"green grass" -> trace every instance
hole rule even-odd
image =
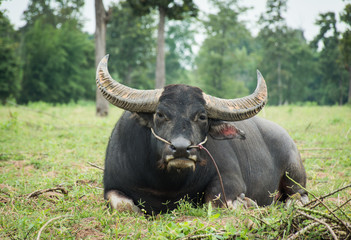
[[[134,214],[120,213],[107,209],[103,199],[102,182],[102,171],[89,165],[88,161],[102,167],[106,147],[112,128],[123,111],[111,106],[108,118],[99,118],[95,116],[94,104],[53,106],[42,103],[33,103],[26,107],[0,106],[0,239],[36,239],[40,230],[49,220],[53,219],[41,232],[41,239],[112,239],[116,238],[137,239],[170,239],[193,238],[223,239],[234,237],[241,239],[264,238],[273,239],[286,238],[306,225],[297,226],[294,217],[297,209],[280,206],[273,206],[257,209],[239,209],[232,211],[225,209],[215,209],[207,205],[196,208],[185,202],[177,209],[167,214],[155,216],[139,216]],[[284,106],[282,107],[266,107],[260,116],[274,121],[286,128],[297,144],[303,158],[308,177],[307,189],[316,196],[321,196],[341,187],[351,183],[351,107]],[[326,202],[332,207],[338,206],[350,198],[351,190],[349,188],[328,198]],[[311,239],[322,238],[321,232],[328,233],[322,225],[309,232],[302,237]],[[58,191],[51,191],[28,199],[28,194],[38,191],[62,186],[69,194],[63,194]],[[341,213],[337,216],[348,222],[351,214],[350,202],[343,207],[346,217]],[[331,239],[331,234],[322,236]]]

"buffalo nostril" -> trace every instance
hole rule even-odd
[[[169,146],[172,151],[175,152],[176,152],[177,148],[173,145],[171,145]]]
[[[172,150],[174,155],[180,157],[187,157],[189,154],[191,142],[187,139],[183,137],[177,137],[171,141],[170,149]]]

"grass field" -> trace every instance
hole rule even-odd
[[[78,239],[136,239],[140,238],[149,239],[225,239],[229,238],[246,239],[321,239],[350,238],[351,219],[351,188],[347,188],[325,198],[324,203],[312,208],[273,206],[261,208],[229,210],[225,209],[215,209],[207,205],[196,208],[185,202],[181,204],[178,209],[166,214],[155,216],[139,216],[134,214],[120,213],[107,209],[102,194],[102,171],[90,165],[89,162],[102,167],[105,150],[112,128],[123,111],[110,107],[110,115],[106,118],[95,117],[95,109],[93,104],[54,106],[42,103],[34,103],[25,107],[19,106],[0,106],[0,239]],[[286,128],[297,144],[303,158],[308,177],[307,189],[310,193],[311,200],[341,188],[351,183],[351,107],[288,106],[272,107],[268,106],[259,114],[263,117],[274,121]]]

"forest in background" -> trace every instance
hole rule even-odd
[[[256,86],[256,69],[260,70],[268,84],[269,105],[295,104],[342,105],[351,101],[351,2],[346,0],[344,9],[341,13],[328,12],[319,14],[316,23],[320,29],[319,33],[310,43],[305,39],[303,30],[288,27],[284,15],[287,10],[287,0],[267,0],[265,13],[261,17],[258,23],[260,30],[257,36],[253,36],[246,24],[239,17],[249,9],[242,6],[240,0],[208,0],[216,14],[199,11],[196,17],[183,15],[183,20],[167,20],[165,28],[166,84],[181,83],[197,86],[209,94],[224,98],[232,98],[244,96],[253,91]],[[82,11],[84,0],[30,0],[27,10],[23,14],[26,25],[16,31],[4,11],[0,11],[0,100],[4,105],[9,100],[22,104],[39,101],[54,103],[64,103],[95,99],[95,82],[94,35],[90,35],[82,31],[83,22]],[[151,9],[148,14],[138,15],[129,3],[139,1],[117,1],[110,6],[111,14],[107,27],[106,52],[110,54],[109,69],[113,78],[131,87],[142,89],[151,89],[155,87],[157,12]],[[346,27],[342,33],[336,26],[338,21],[344,23]],[[195,40],[200,31],[204,37],[204,41],[200,44]],[[170,4],[177,2],[169,0]]]

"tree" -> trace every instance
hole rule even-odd
[[[196,46],[195,35],[196,31],[194,28],[195,23],[192,18],[185,18],[182,22],[176,21],[168,21],[168,24],[166,26],[166,38],[165,42],[166,46],[166,69],[167,75],[166,84],[189,83],[189,76],[190,69],[194,68],[194,56],[193,47]]]
[[[126,85],[135,88],[143,89],[154,88],[154,79],[153,75],[155,70],[154,65],[155,59],[154,34],[156,28],[154,19],[151,15],[147,15],[139,17],[134,15],[130,6],[126,1],[122,1],[117,4],[112,5],[112,14],[109,22],[107,25],[107,36],[106,41],[108,52],[112,56],[109,60],[109,68],[112,74],[117,73],[119,74],[113,77],[119,80]]]
[[[260,48],[260,54],[262,58],[259,67],[263,72],[269,88],[269,104],[282,104],[306,101],[307,100],[312,101],[316,100],[310,96],[312,83],[314,80],[317,71],[313,52],[304,37],[303,31],[298,29],[293,29],[287,26],[284,15],[287,9],[287,0],[267,0],[266,11],[260,18],[261,29],[257,38]]]
[[[167,16],[169,19],[182,20],[186,16],[194,17],[198,14],[198,9],[192,0],[185,0],[181,1],[171,0],[156,0],[152,1],[136,0],[130,0],[128,2],[134,10],[137,15],[142,15],[149,14],[151,10],[157,8],[159,16],[157,40],[157,47],[156,70],[156,78],[155,80],[156,84],[156,88],[162,88],[165,84],[165,54],[164,50],[165,42],[164,36],[165,20]]]
[[[79,20],[81,14],[79,10],[84,6],[84,0],[30,0],[28,7],[23,14],[24,19],[26,22],[26,24],[21,31],[25,31],[33,26],[34,24],[39,18],[43,20],[44,19],[45,24],[49,24],[55,27],[57,27],[67,21],[75,21],[78,27],[81,28],[83,24]]]
[[[92,67],[93,63],[93,44],[86,34],[84,34],[75,28],[75,24],[70,22],[65,22],[58,30],[49,24],[47,24],[39,18],[35,22],[33,27],[29,29],[25,35],[24,46],[25,55],[23,59],[23,68],[22,91],[19,100],[22,104],[31,101],[42,101],[56,103],[66,103],[70,101],[76,101],[83,98],[87,99],[91,99],[93,95],[94,83],[91,78],[96,70]]]
[[[240,96],[247,95],[249,83],[255,81],[256,77],[255,62],[256,59],[253,53],[253,40],[251,35],[244,23],[239,21],[239,15],[246,10],[238,5],[236,0],[226,1],[221,1],[217,0],[212,2],[214,6],[218,11],[213,14],[209,14],[207,18],[203,23],[206,30],[206,39],[201,47],[196,61],[198,80],[202,82],[201,86],[206,93],[223,98],[233,98],[233,96]]]
[[[3,105],[10,98],[16,98],[20,91],[20,73],[19,75],[20,68],[20,64],[19,59],[17,56],[17,52],[18,44],[13,27],[4,12],[0,11],[0,100]]]
[[[351,4],[347,4],[344,9],[340,16],[341,20],[342,21],[347,24],[347,28],[345,31],[342,35],[342,39],[340,41],[341,52],[343,57],[344,66],[348,72],[349,83],[348,84],[348,103],[351,104]]]
[[[311,43],[318,55],[318,59],[320,72],[318,85],[320,85],[316,94],[321,104],[333,104],[337,103],[341,106],[347,97],[347,94],[345,72],[342,61],[342,57],[340,49],[340,42],[339,38],[340,34],[336,26],[336,17],[334,12],[329,12],[318,15],[320,16],[315,23],[320,26],[320,32]]]
[[[102,0],[95,0],[95,14],[96,20],[95,43],[95,64],[96,69],[100,61],[106,54],[106,33],[107,23],[111,14],[111,10],[107,11],[105,9]],[[103,97],[99,89],[96,89],[96,116],[107,116],[108,114],[109,105],[107,100]]]
[[[22,90],[19,99],[20,103],[26,103],[30,101],[44,101],[56,103],[65,103],[83,98],[92,98],[95,87],[94,82],[90,80],[95,71],[93,64],[93,53],[94,49],[93,44],[88,35],[83,33],[80,28],[79,20],[71,16],[78,16],[79,8],[75,9],[75,12],[69,12],[73,15],[60,18],[56,17],[62,15],[62,9],[56,7],[55,9],[47,7],[48,11],[52,11],[55,19],[61,19],[62,22],[49,23],[45,12],[33,13],[27,12],[31,17],[27,19],[35,19],[34,22],[30,21],[24,28],[25,30],[22,49],[23,55],[23,67]],[[27,9],[37,9],[31,8],[31,4],[36,4],[42,1],[33,0]],[[50,7],[50,2],[46,1],[42,3]],[[72,5],[68,2],[64,2],[70,6]],[[39,9],[44,9],[44,7],[39,7]],[[67,9],[67,6],[62,7]]]
[[[276,91],[270,92],[270,99],[272,99],[272,95],[277,95],[279,105],[283,104],[283,90],[282,67],[282,56],[284,52],[287,28],[286,22],[283,15],[287,10],[287,0],[267,0],[266,5],[266,12],[260,16],[260,21],[263,26],[260,32],[260,36],[263,40],[264,56],[263,60],[264,62],[268,59],[271,59],[272,63],[276,65],[275,76],[277,82],[276,87]]]
[[[294,103],[306,101],[315,101],[315,99],[311,99],[311,95],[313,87],[311,85],[317,73],[317,66],[312,49],[311,49],[303,35],[303,31],[301,30],[287,28],[287,41],[285,42],[285,46],[284,53],[282,57],[282,76],[284,80],[283,97],[284,101],[288,103]]]

